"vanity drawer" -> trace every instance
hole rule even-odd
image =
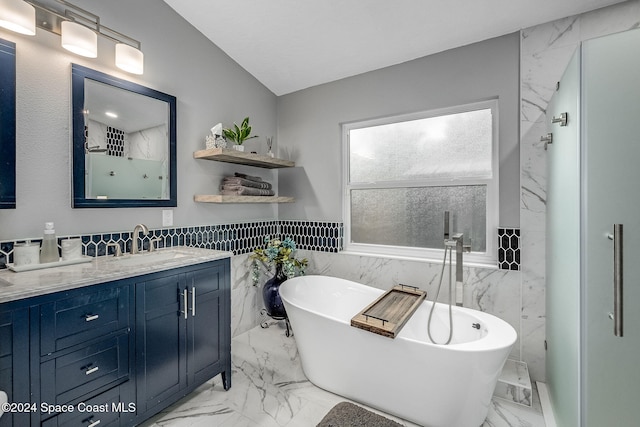
[[[118,426],[120,422],[121,405],[122,399],[121,399],[119,387],[115,387],[93,398],[73,405],[75,412],[62,413],[41,423],[41,427],[87,427],[92,425],[97,427]]]
[[[129,334],[125,333],[90,345],[41,363],[41,400],[48,403],[63,404],[99,389],[112,383],[126,381],[129,377]]]
[[[41,327],[41,355],[51,354],[56,351],[70,347],[107,334],[129,326],[129,307],[130,301],[129,286],[115,287],[89,292],[84,290],[69,297],[45,304],[40,305]]]

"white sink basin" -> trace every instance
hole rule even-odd
[[[152,264],[161,263],[178,259],[190,256],[190,254],[176,250],[166,249],[168,250],[160,250],[153,252],[146,252],[132,255],[128,254],[121,257],[113,257],[108,260],[111,262],[116,263],[122,266],[132,266]]]

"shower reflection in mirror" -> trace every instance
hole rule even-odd
[[[150,98],[139,98],[136,94],[87,79],[85,83],[85,132],[86,168],[85,197],[92,198],[126,199],[130,198],[165,199],[169,197],[168,178],[168,112],[166,103]],[[136,109],[135,114],[129,110],[133,105]]]

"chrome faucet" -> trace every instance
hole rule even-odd
[[[107,251],[109,247],[114,247],[114,257],[121,257],[122,255],[120,244],[114,241],[111,241],[107,243]]]
[[[453,235],[451,240],[445,240],[445,248],[455,248],[456,252],[456,292],[455,290],[456,298],[456,305],[462,306],[463,302],[463,252],[471,253],[471,245],[464,245],[463,233],[457,233]]]
[[[456,305],[462,306],[463,300],[463,252],[471,253],[471,245],[465,245],[464,242],[463,233],[454,233],[450,240],[449,221],[449,211],[445,211],[444,218],[444,239],[445,251],[449,248],[456,250]]]
[[[143,224],[139,224],[134,227],[134,229],[132,235],[131,254],[136,254],[140,252],[138,245],[138,235],[141,230],[144,236],[149,235],[149,231],[147,226]]]
[[[471,245],[465,245],[463,239],[463,233],[457,233],[453,235],[453,241],[455,242],[456,254],[456,281],[462,282],[463,278],[462,268],[463,264],[463,252],[470,253],[471,251]]]

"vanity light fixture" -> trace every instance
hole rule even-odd
[[[143,74],[143,61],[144,57],[142,52],[138,49],[125,43],[117,43],[115,47],[115,58],[116,66],[125,71],[138,75]]]
[[[97,36],[99,35],[115,42],[115,62],[117,67],[127,72],[135,74],[143,74],[144,55],[140,49],[142,45],[139,41],[105,26],[100,24],[100,17],[65,0],[54,0],[62,6],[58,10],[48,5],[41,4],[34,0],[0,0],[0,26],[22,34],[35,35],[35,27],[40,28],[61,36],[61,43],[64,48],[76,54],[92,58],[97,57]]]
[[[93,58],[97,58],[97,34],[89,28],[72,21],[63,21],[61,24],[61,43],[62,47],[71,52],[86,57]]]
[[[0,27],[22,34],[29,35],[35,35],[35,14],[36,16],[35,8],[22,0],[0,0]]]

